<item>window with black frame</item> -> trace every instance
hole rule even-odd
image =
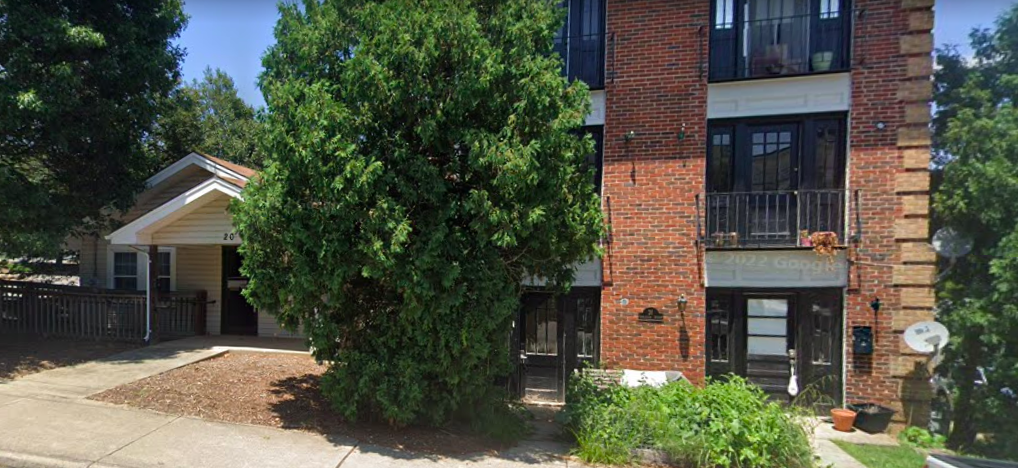
[[[561,29],[556,33],[554,51],[560,55],[564,62],[563,74],[570,79],[581,79],[592,89],[602,89],[604,84],[605,50],[605,0],[564,0],[559,4],[567,10],[566,20]]]
[[[712,0],[709,75],[712,81],[749,78],[769,77],[846,70],[849,66],[849,49],[851,25],[849,0]]]
[[[749,244],[770,245],[796,245],[803,237],[803,232],[832,231],[844,238],[846,196],[845,192],[846,142],[845,119],[843,115],[824,115],[804,118],[772,118],[752,120],[729,120],[712,122],[709,128],[705,200],[706,235],[725,245],[736,241],[741,247]]]

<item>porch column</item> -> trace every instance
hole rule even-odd
[[[150,321],[151,332],[150,343],[157,343],[159,340],[159,318],[157,310],[159,290],[158,286],[159,270],[159,250],[158,245],[148,245],[148,282],[147,287],[149,292],[148,296],[150,316]]]

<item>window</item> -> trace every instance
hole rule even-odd
[[[555,296],[551,294],[543,294],[539,302],[525,311],[526,353],[536,355],[558,355],[558,313]]]
[[[594,187],[597,194],[601,194],[603,170],[603,127],[599,126],[595,127],[587,127],[583,128],[583,132],[591,136],[594,142],[595,153],[588,156],[587,161],[588,167],[594,167]]]
[[[849,65],[850,21],[842,12],[848,10],[848,0],[713,0],[709,72],[711,81],[804,74],[847,69]]]
[[[707,169],[708,175],[708,186],[710,191],[729,192],[734,189],[733,138],[733,127],[719,126],[710,130],[710,154],[708,158],[709,164]]]
[[[590,88],[599,89],[604,87],[605,29],[605,0],[565,0],[559,4],[568,10],[566,20],[561,29],[556,33],[554,51],[560,55],[564,62],[563,74],[570,79],[580,79],[587,83]]]
[[[148,275],[147,254],[139,252],[129,247],[119,246],[111,246],[108,261],[109,284],[113,289],[133,291],[144,291],[147,287]],[[157,281],[158,291],[167,292],[174,290],[175,284],[174,278],[175,248],[160,248],[159,257],[159,269]]]
[[[113,288],[119,290],[138,290],[138,265],[137,254],[132,252],[114,252],[114,269]]]
[[[587,358],[591,359],[595,357],[596,337],[596,331],[598,311],[595,305],[595,299],[588,297],[575,299],[576,311],[576,317],[577,339],[576,343],[577,357],[582,359]]]

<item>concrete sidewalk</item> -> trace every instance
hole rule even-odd
[[[291,467],[326,468],[345,467],[471,467],[568,466],[567,446],[547,441],[526,442],[513,449],[494,454],[479,454],[460,457],[441,457],[415,454],[376,446],[359,445],[355,440],[268,427],[226,423],[164,414],[87,400],[87,396],[127,383],[222,354],[231,349],[258,351],[270,346],[272,352],[304,352],[299,341],[233,340],[211,339],[203,337],[176,341],[131,351],[88,363],[41,372],[18,380],[0,383],[0,467],[81,467],[102,468],[195,467]]]

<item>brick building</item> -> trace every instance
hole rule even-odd
[[[919,423],[928,415],[923,356],[910,354],[899,335],[910,323],[932,319],[934,256],[928,245],[929,162],[933,0],[567,0],[568,21],[556,44],[569,77],[586,81],[592,90],[593,109],[586,129],[597,141],[603,207],[609,227],[603,259],[578,266],[575,286],[568,295],[554,297],[535,288],[524,297],[520,345],[529,396],[562,397],[564,377],[582,361],[598,361],[603,367],[645,370],[679,370],[695,384],[724,373],[742,374],[778,398],[787,398],[790,379],[801,389],[812,384],[840,402],[875,401],[898,409],[897,420]],[[817,249],[833,241],[834,250],[822,256]]]

